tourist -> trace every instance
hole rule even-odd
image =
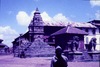
[[[56,53],[54,57],[52,58],[51,63],[51,67],[67,67],[68,66],[67,62],[68,60],[66,56],[62,55],[62,48],[59,46],[57,46],[55,52]]]

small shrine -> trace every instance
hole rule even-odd
[[[9,47],[1,42],[4,40],[0,39],[0,55],[4,55],[9,54]]]

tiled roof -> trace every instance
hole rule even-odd
[[[70,24],[74,27],[78,27],[89,28],[96,28],[96,26],[91,24],[92,23],[72,23],[74,24]]]
[[[100,20],[94,20],[87,23],[90,23],[96,26],[100,26]]]
[[[87,35],[88,33],[84,31],[74,27],[68,26],[64,28],[59,30],[60,31],[58,31],[50,35],[52,36],[57,35],[63,34],[67,33],[65,34],[78,34]]]
[[[89,21],[88,23],[100,23],[100,20],[91,20],[93,21]]]
[[[78,27],[89,28],[96,28],[96,26],[90,23],[86,23],[78,22],[65,22],[67,23],[63,22],[55,22],[57,23],[44,22],[44,26],[66,26],[70,25],[74,27]]]
[[[8,46],[2,43],[0,43],[0,48],[8,48]]]
[[[44,26],[66,26],[71,24],[71,22],[65,22],[67,23],[63,22],[44,22]]]
[[[5,44],[1,43],[0,42],[0,46],[7,46]]]

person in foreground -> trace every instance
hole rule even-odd
[[[55,52],[55,56],[52,58],[51,63],[51,67],[67,67],[68,65],[67,61],[68,61],[67,57],[63,55],[62,54],[62,48],[59,46],[57,46]]]

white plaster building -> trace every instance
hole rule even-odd
[[[89,43],[92,37],[93,38],[94,37],[98,40],[96,41],[97,43],[96,49],[99,50],[100,50],[100,20],[94,20],[87,22],[83,23],[73,22],[66,22],[67,24],[66,25],[62,23],[60,24],[58,23],[57,25],[57,23],[53,25],[57,26],[55,25],[62,26],[60,25],[64,26],[71,25],[73,27],[75,27],[85,31],[88,32],[88,35],[85,35],[84,38],[84,44],[89,44]],[[50,23],[47,23],[47,26],[50,26],[48,24]],[[52,23],[51,26],[53,26]]]
[[[99,50],[100,50],[100,20],[95,20],[85,23],[76,23],[71,26],[73,26],[83,30],[89,33],[87,34],[89,35],[85,35],[84,38],[84,44],[89,44],[89,43],[92,37],[93,38],[94,37],[98,40],[96,41],[97,43],[96,49]]]

